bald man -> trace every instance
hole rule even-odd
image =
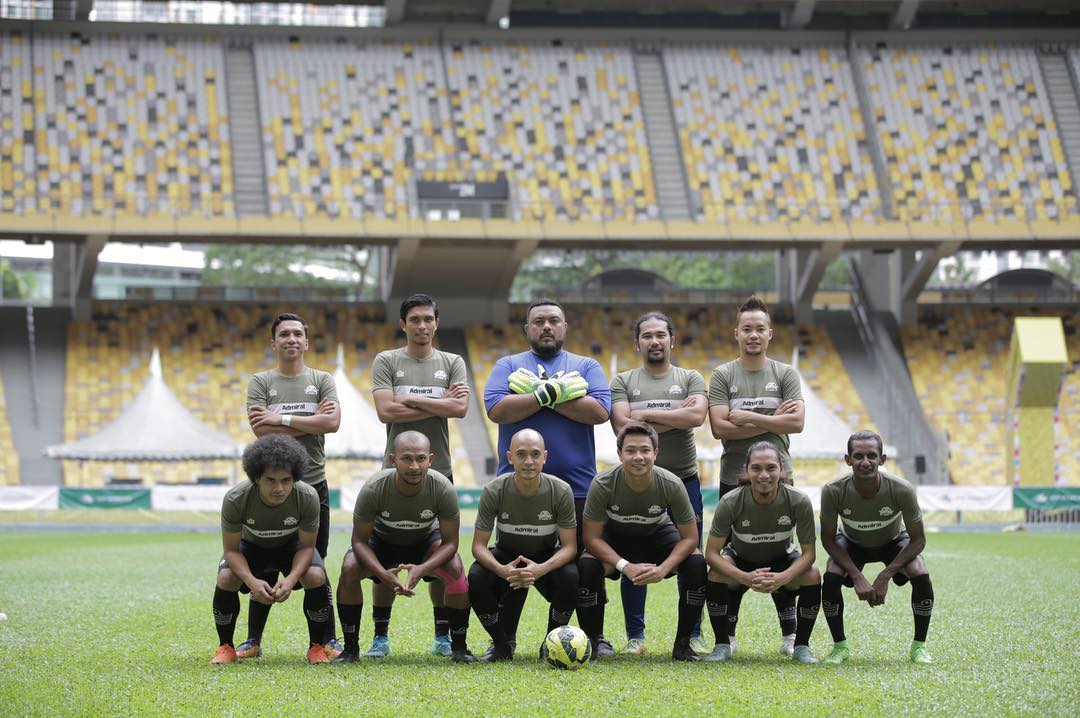
[[[548,630],[567,625],[573,613],[578,584],[575,508],[572,489],[568,483],[542,471],[547,455],[543,437],[534,429],[523,429],[512,435],[506,458],[515,471],[500,475],[484,486],[476,521],[472,549],[475,560],[469,571],[470,601],[482,625],[492,638],[492,645],[483,658],[490,662],[512,660],[516,644],[508,637],[504,621],[500,623],[500,607],[508,593],[534,587],[550,602]],[[496,535],[495,546],[488,546],[493,531]]]
[[[448,478],[430,468],[432,456],[429,438],[416,431],[405,431],[395,436],[390,457],[393,467],[378,472],[365,483],[356,500],[353,521],[352,544],[344,558],[337,589],[339,615],[345,636],[345,650],[334,662],[351,663],[359,659],[358,634],[363,598],[361,581],[367,577],[392,589],[387,603],[376,594],[373,609],[375,637],[364,657],[383,658],[390,654],[388,630],[393,600],[397,596],[412,597],[419,582],[440,581],[445,589],[445,601],[450,624],[451,660],[462,663],[473,663],[477,659],[467,650],[466,635],[469,617],[468,584],[458,550],[460,516],[456,492]],[[407,572],[404,581],[398,575]]]

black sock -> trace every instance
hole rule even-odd
[[[771,594],[778,618],[782,635],[786,636],[795,633],[797,628],[796,611],[796,593],[791,591],[780,589]]]
[[[328,594],[323,585],[310,589],[304,589],[303,608],[309,631],[309,641],[313,644],[321,644],[325,642],[326,632],[326,625],[332,614],[332,610],[328,601]]]
[[[388,628],[390,621],[392,609],[392,605],[384,607],[378,606],[373,606],[372,612],[374,627],[374,636],[388,636]]]
[[[820,609],[822,591],[820,583],[810,586],[803,586],[798,591],[798,601],[797,622],[795,642],[796,646],[802,645],[809,646],[809,640]]]
[[[329,617],[326,626],[326,634],[321,642],[325,643],[336,638],[336,624],[333,603],[333,592],[327,576],[323,587],[327,596],[327,604],[329,608]]]
[[[447,607],[433,607],[434,625],[434,632],[436,637],[442,636],[446,636],[450,633],[449,610]]]
[[[731,638],[735,638],[737,624],[742,600],[744,595],[748,589],[743,588],[729,589],[728,610],[728,633]]]
[[[500,603],[499,612],[499,619],[501,630],[508,640],[516,640],[516,635],[520,620],[528,595],[528,590],[509,590],[504,595]]]
[[[362,604],[349,604],[339,603],[337,608],[343,632],[345,651],[354,654],[359,654],[359,625],[361,621],[362,609]]]
[[[730,593],[727,584],[708,581],[706,587],[706,608],[713,628],[716,644],[728,644],[730,632],[727,613],[729,609]]]
[[[467,644],[466,639],[470,612],[470,608],[455,608],[445,607],[443,610],[445,611],[448,619],[448,627],[452,651],[467,650]]]
[[[930,577],[929,574],[918,576],[909,579],[912,587],[911,602],[914,619],[914,640],[922,642],[926,640],[934,602],[934,593]]]
[[[234,591],[230,592],[216,587],[212,604],[214,618],[220,644],[233,645],[236,622],[240,607],[239,593]]]
[[[679,568],[678,594],[679,598],[676,640],[688,639],[695,627],[700,625],[702,608],[706,601],[706,563],[703,555],[696,553],[687,557]]]
[[[262,637],[272,605],[261,603],[250,597],[249,602],[248,625],[248,638],[260,644]]]
[[[562,627],[568,625],[573,615],[573,607],[565,610],[561,610],[553,605],[549,606],[549,615],[547,629],[549,633],[556,628]]]
[[[473,608],[481,625],[487,632],[494,643],[499,644],[505,643],[507,639],[500,623],[500,618],[497,605],[494,612],[491,612],[489,607],[479,608],[474,603]]]
[[[823,579],[822,596],[822,607],[834,644],[846,640],[844,625],[844,603],[842,594],[843,580],[842,576],[828,572],[826,572]]]
[[[580,581],[577,598],[577,610],[579,623],[581,628],[591,640],[595,640],[603,633],[604,615],[605,608],[604,603],[600,600],[604,577],[603,565],[595,558],[584,558],[579,561],[579,571]]]

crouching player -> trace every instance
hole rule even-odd
[[[432,457],[428,437],[416,431],[405,431],[395,436],[390,457],[393,467],[379,471],[365,483],[356,500],[353,521],[352,545],[345,555],[337,588],[338,610],[344,636],[345,650],[334,662],[349,663],[357,661],[359,656],[359,626],[363,600],[362,579],[369,578],[394,590],[385,606],[376,594],[373,615],[375,637],[365,657],[380,658],[389,655],[388,629],[394,596],[412,597],[419,582],[437,580],[443,583],[451,637],[451,660],[462,663],[473,663],[477,659],[467,650],[466,637],[469,615],[468,585],[461,560],[457,554],[459,535],[459,505],[453,484],[440,473],[429,468]],[[399,576],[401,571],[408,572],[403,583]]]
[[[515,590],[527,592],[532,585],[550,602],[547,631],[568,624],[575,606],[579,579],[576,558],[576,517],[572,490],[568,483],[541,471],[548,456],[542,436],[533,429],[522,429],[512,436],[507,454],[515,472],[500,475],[485,485],[481,497],[472,546],[475,562],[469,570],[469,594],[473,609],[492,640],[492,646],[483,659],[492,662],[513,659],[514,647],[505,630],[506,619],[500,620],[500,609],[506,594]],[[493,530],[497,531],[496,545],[489,548],[488,543]]]
[[[655,465],[658,443],[657,432],[648,424],[632,421],[626,423],[616,438],[621,464],[595,477],[590,486],[583,513],[583,535],[586,551],[579,560],[580,586],[578,594],[578,614],[581,627],[593,643],[593,657],[603,628],[604,604],[599,598],[604,577],[615,579],[625,574],[636,586],[657,583],[676,574],[680,576],[677,630],[671,658],[678,661],[697,661],[699,656],[690,648],[690,634],[700,617],[704,599],[706,565],[698,546],[696,516],[683,483],[679,477]],[[676,523],[667,516],[670,509]]]
[[[716,645],[705,661],[727,661],[731,656],[729,636],[737,620],[738,599],[748,589],[768,594],[785,590],[798,596],[793,660],[809,664],[818,663],[809,647],[809,641],[821,602],[821,576],[814,566],[816,533],[811,501],[805,494],[782,482],[784,471],[781,457],[774,443],[760,441],[748,448],[745,470],[749,483],[722,496],[714,515],[706,550],[708,567],[707,608],[716,638]],[[797,537],[799,550],[789,550],[793,535]]]
[[[910,661],[919,664],[931,663],[926,641],[934,600],[933,587],[921,554],[925,546],[925,534],[915,490],[909,483],[880,469],[886,460],[881,437],[873,432],[861,431],[849,436],[845,460],[853,473],[828,483],[822,490],[821,507],[822,544],[829,555],[823,587],[824,614],[835,644],[823,662],[830,664],[841,664],[849,658],[849,651],[844,630],[842,585],[853,587],[858,598],[873,606],[884,604],[890,580],[897,585],[912,583],[911,605],[914,616],[914,638],[910,650]],[[865,564],[879,562],[886,565],[871,584],[862,573]],[[841,530],[838,534],[838,516]]]
[[[330,615],[329,597],[324,588],[326,577],[323,560],[315,550],[320,504],[318,493],[308,484],[301,482],[309,456],[299,441],[282,434],[270,434],[261,437],[247,447],[242,456],[243,469],[249,480],[230,489],[224,497],[221,513],[223,555],[219,562],[213,609],[220,645],[210,663],[225,664],[238,661],[233,639],[240,603],[238,592],[250,593],[253,600],[265,604],[282,603],[287,600],[298,582],[305,588],[303,604],[309,635],[308,663],[328,663],[329,659],[322,644]]]

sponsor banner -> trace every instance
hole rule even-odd
[[[457,488],[457,492],[459,501],[459,507],[462,509],[474,509],[479,507],[480,500],[482,489],[478,488]]]
[[[351,510],[355,507],[353,503],[346,507],[342,505],[342,490],[339,488],[329,488],[328,504],[332,511],[335,507],[349,508],[347,509]]]
[[[714,511],[719,500],[719,489],[715,488],[704,488],[701,490],[703,507],[707,511]],[[810,498],[813,508],[817,511],[820,507],[821,486],[795,486],[798,490],[805,494]]]
[[[916,487],[920,508],[924,511],[1007,511],[1013,509],[1012,493],[1011,487],[971,486],[945,486],[929,485]]]
[[[1012,507],[1017,508],[1043,510],[1080,509],[1080,486],[1061,486],[1059,487],[1028,487],[1011,489],[1012,497]]]
[[[16,511],[21,510],[56,510],[59,506],[59,500],[60,486],[10,486],[8,487],[0,487],[0,510]]]
[[[463,181],[453,182],[420,180],[416,182],[417,199],[424,200],[509,200],[510,189],[506,174],[500,173],[494,182]]]
[[[66,509],[98,508],[103,509],[151,509],[151,490],[147,488],[113,489],[101,488],[70,488],[64,487],[59,490],[59,508]]]
[[[153,509],[164,511],[193,511],[220,512],[223,498],[231,487],[227,485],[156,485],[151,490],[151,501]]]
[[[335,504],[331,499],[331,508],[337,505],[340,509],[352,512],[355,508],[356,500],[363,485],[351,485],[343,487],[339,491],[339,503]]]

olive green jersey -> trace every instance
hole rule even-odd
[[[537,493],[526,497],[519,492],[512,472],[497,477],[485,485],[482,492],[475,527],[479,531],[496,531],[496,546],[510,553],[531,556],[553,551],[559,543],[559,528],[576,529],[576,516],[572,490],[568,483],[550,474],[541,474]]]
[[[247,407],[264,406],[273,413],[301,416],[311,416],[316,414],[319,404],[324,400],[338,401],[334,379],[329,373],[307,367],[297,377],[284,377],[276,369],[258,373],[252,376],[248,384]],[[295,437],[307,451],[309,459],[303,478],[309,485],[326,481],[325,468],[324,434],[305,434]]]
[[[765,366],[760,371],[748,371],[736,360],[721,365],[714,369],[710,382],[709,406],[727,405],[731,411],[739,409],[771,416],[782,402],[789,400],[802,400],[801,383],[798,373],[793,367],[768,358]],[[787,434],[766,433],[747,439],[723,440],[720,482],[731,485],[737,484],[745,468],[746,452],[751,445],[759,441],[768,441],[777,447],[788,477],[794,479],[788,448],[789,440]]]
[[[698,372],[673,365],[664,376],[653,376],[642,368],[620,373],[611,381],[612,404],[623,402],[629,403],[631,411],[644,409],[657,410],[679,410],[687,398],[694,395],[707,395],[704,380]],[[696,473],[696,448],[693,429],[673,429],[659,434],[659,452],[656,465],[669,471],[684,479]]]
[[[606,531],[626,536],[648,536],[672,523],[668,515],[670,508],[677,524],[694,523],[696,517],[682,480],[672,473],[659,467],[653,467],[652,480],[643,492],[636,492],[627,483],[622,465],[618,465],[596,476],[590,485],[584,509],[584,518],[593,521],[606,522]]]
[[[378,353],[373,363],[373,390],[389,389],[396,396],[421,396],[438,399],[443,397],[451,385],[468,381],[464,360],[460,356],[434,349],[429,357],[422,359],[412,358],[403,347]],[[388,468],[393,465],[390,458],[395,437],[405,431],[414,430],[423,434],[429,439],[433,456],[431,467],[444,475],[452,475],[448,428],[448,420],[443,417],[431,417],[415,422],[390,423],[386,425],[387,437],[383,466]]]
[[[768,563],[787,554],[794,535],[799,544],[813,544],[816,539],[816,529],[811,501],[807,495],[795,488],[780,483],[777,496],[769,506],[762,506],[756,502],[748,485],[729,492],[722,497],[715,512],[709,534],[719,538],[729,537],[739,557],[753,562]]]
[[[908,481],[879,469],[881,484],[876,494],[868,499],[861,497],[855,487],[853,478],[850,474],[832,481],[822,488],[821,499],[821,519],[823,523],[830,522],[835,524],[839,518],[839,529],[848,539],[862,547],[871,548],[879,547],[893,540],[910,524],[922,522],[922,517],[914,487]]]
[[[256,483],[245,480],[230,489],[223,498],[221,513],[221,528],[223,533],[241,533],[243,541],[262,547],[270,548],[288,545],[298,539],[298,531],[317,533],[319,526],[319,515],[320,501],[315,489],[303,482],[294,482],[294,489],[280,506],[270,508],[261,500]]]
[[[375,474],[365,483],[357,497],[354,509],[354,518],[359,521],[374,524],[374,533],[387,542],[396,545],[412,545],[423,541],[431,531],[439,529],[439,518],[451,520],[459,518],[459,506],[456,492],[451,482],[439,472],[429,469],[420,491],[414,496],[405,496],[398,489],[395,483],[396,469],[384,469]]]

